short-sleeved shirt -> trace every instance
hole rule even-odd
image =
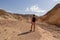
[[[36,18],[34,16],[32,19],[32,22],[35,22],[36,20]]]

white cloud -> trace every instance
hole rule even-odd
[[[42,11],[42,13],[46,11],[41,9],[37,6],[35,5],[33,6],[29,7],[31,8],[25,8],[27,9],[24,11],[28,12],[26,11],[31,12],[41,13]]]
[[[28,9],[27,7],[25,11],[29,11],[29,7]]]
[[[55,2],[60,3],[60,0],[52,0]]]
[[[57,0],[52,0],[55,1],[59,1]]]

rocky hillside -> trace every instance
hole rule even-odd
[[[59,26],[60,26],[60,4],[57,4],[55,7],[46,14],[44,16],[40,17],[43,21],[49,23],[49,24],[53,24]]]
[[[31,18],[33,14],[23,14],[11,13],[6,11],[2,9],[0,9],[0,19],[4,19],[15,20],[20,20],[20,21],[24,20],[25,21]],[[37,16],[36,15],[36,17],[37,17]]]
[[[4,10],[0,9],[0,19],[12,19],[10,18],[14,19],[13,18],[12,14],[7,12]]]

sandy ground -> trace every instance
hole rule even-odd
[[[27,22],[22,22],[15,20],[14,21],[10,20],[0,20],[0,40],[60,40],[60,34],[59,36],[60,32],[60,28],[56,28],[56,26],[49,25],[45,23],[37,23],[36,26],[36,30],[37,31],[33,32],[28,31],[30,30],[30,26],[31,24]],[[54,29],[55,29],[55,30],[54,31]],[[59,30],[58,31],[58,29],[59,29]],[[56,30],[57,30],[57,31],[56,32]]]

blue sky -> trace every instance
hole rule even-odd
[[[60,3],[60,0],[0,0],[0,9],[3,9],[10,12],[14,13],[27,14],[35,14],[41,16],[45,14],[47,13],[45,12],[47,12],[53,8],[57,3]]]

